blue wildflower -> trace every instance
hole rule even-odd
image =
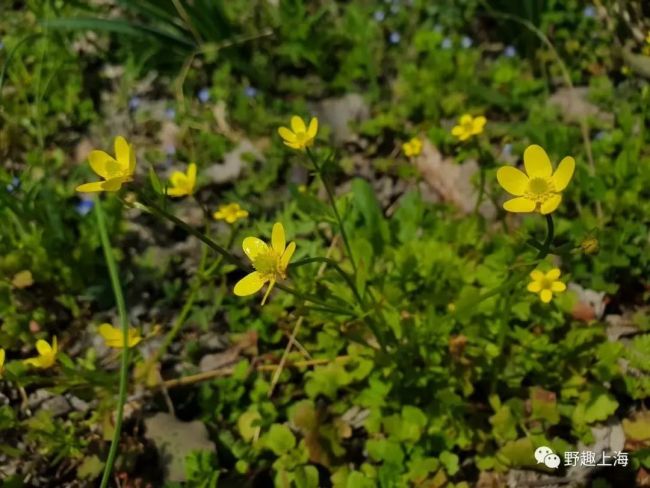
[[[176,148],[174,144],[166,144],[164,147],[165,154],[168,156],[171,156],[175,154],[176,152]]]
[[[75,206],[75,210],[80,216],[84,216],[88,214],[92,210],[94,206],[94,200],[90,199],[80,199]]]
[[[401,7],[397,4],[392,4],[390,8],[390,12],[393,14],[397,14],[399,12],[400,8]]]
[[[502,153],[504,157],[509,157],[512,155],[512,151],[513,147],[511,143],[508,143],[503,146],[503,148]]]
[[[401,35],[397,32],[392,32],[389,37],[389,42],[392,44],[397,44],[399,43],[401,39]]]
[[[452,41],[449,37],[445,37],[442,41],[441,43],[441,47],[444,49],[449,49],[451,48],[453,44]]]
[[[600,131],[594,136],[595,140],[602,140],[605,138],[606,134],[604,131]]]
[[[587,18],[594,18],[596,15],[596,10],[594,6],[590,5],[584,8],[583,12],[583,16]]]
[[[205,103],[210,100],[210,93],[208,88],[204,86],[198,93],[198,98],[200,102]]]
[[[176,112],[174,108],[172,107],[170,107],[165,110],[165,115],[168,119],[173,120],[174,120],[176,116]]]
[[[504,50],[503,55],[508,58],[513,58],[515,57],[517,53],[515,47],[511,45],[508,45]]]
[[[374,12],[373,16],[374,20],[378,22],[382,22],[385,18],[385,12],[381,10],[378,10]]]
[[[471,47],[473,44],[473,42],[471,38],[467,36],[463,36],[461,40],[461,46],[466,49]]]
[[[134,111],[138,109],[141,103],[141,101],[140,97],[136,96],[132,96],[128,102],[128,106],[131,111]]]
[[[21,185],[21,180],[17,177],[13,177],[11,181],[6,187],[7,192],[12,193],[19,189]]]
[[[258,92],[256,88],[252,86],[247,86],[244,90],[245,95],[250,98],[254,98],[257,94]]]

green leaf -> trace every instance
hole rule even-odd
[[[273,424],[268,433],[263,436],[263,445],[272,451],[277,455],[280,456],[286,453],[295,447],[296,443],[296,439],[290,429],[286,425],[280,424]]]
[[[440,454],[439,459],[445,468],[445,469],[450,476],[454,475],[458,472],[459,468],[459,457],[455,454],[448,451],[445,451]]]
[[[252,440],[260,424],[261,418],[259,412],[252,410],[243,413],[239,418],[237,422],[237,425],[239,432],[243,439],[249,442]]]
[[[607,391],[600,387],[596,387],[592,391],[589,399],[586,405],[584,420],[587,424],[606,420],[611,415],[615,412],[619,405],[615,398]]]

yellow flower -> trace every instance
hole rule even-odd
[[[539,294],[540,299],[545,303],[549,303],[553,297],[553,293],[559,293],[566,290],[566,285],[558,279],[561,273],[559,268],[555,268],[546,273],[536,269],[529,274],[532,280],[527,287],[528,291]]]
[[[402,149],[404,153],[407,157],[414,157],[418,156],[421,152],[422,148],[422,142],[418,137],[413,137],[407,142],[402,145]]]
[[[35,367],[44,369],[52,367],[56,361],[56,357],[58,349],[57,339],[55,335],[52,342],[52,345],[48,344],[45,340],[39,339],[36,343],[36,348],[39,355],[38,357],[25,359],[24,363]]]
[[[244,252],[251,261],[255,270],[240,280],[234,287],[234,293],[238,296],[247,296],[257,292],[268,282],[270,283],[262,302],[264,304],[275,282],[286,278],[286,270],[296,247],[294,241],[285,247],[286,241],[284,228],[281,223],[275,223],[272,230],[272,240],[270,246],[254,236],[245,238],[242,245]]]
[[[595,254],[599,252],[599,242],[597,238],[593,236],[588,236],[580,243],[580,247],[585,254],[590,255]]]
[[[318,130],[318,120],[315,116],[311,119],[308,128],[302,118],[298,116],[293,116],[290,123],[291,129],[284,127],[279,127],[278,132],[283,140],[284,144],[294,149],[302,150],[312,145]]]
[[[544,215],[548,214],[556,210],[562,199],[561,193],[567,186],[573,175],[575,167],[575,159],[569,156],[563,158],[554,173],[549,157],[540,145],[530,145],[525,151],[523,156],[526,173],[516,168],[509,166],[500,167],[497,173],[497,179],[500,185],[508,192],[516,197],[505,202],[503,206],[505,210],[512,212],[538,212]]]
[[[98,331],[104,340],[107,347],[120,349],[123,348],[123,337],[121,329],[106,323],[99,325]],[[139,343],[142,339],[139,332],[135,328],[131,327],[128,329],[127,344],[129,348],[133,347]]]
[[[232,224],[236,222],[237,220],[248,217],[249,214],[247,210],[242,209],[238,203],[229,203],[231,204],[223,205],[219,206],[218,210],[213,213],[213,218],[216,220],[225,220],[227,223]]]
[[[473,117],[468,114],[463,114],[459,120],[459,125],[454,126],[451,131],[452,135],[456,136],[460,141],[464,141],[475,135],[481,134],[487,121],[484,116]]]
[[[5,356],[5,350],[1,348],[0,349],[0,378],[4,370]]]
[[[119,190],[124,182],[132,181],[136,163],[133,147],[128,143],[124,137],[118,136],[114,140],[115,159],[104,151],[98,150],[93,150],[89,156],[89,162],[92,170],[104,180],[104,181],[83,184],[77,187],[75,191],[82,192],[95,192],[108,191],[113,192]]]
[[[187,174],[179,171],[174,171],[170,178],[171,187],[167,188],[167,194],[172,197],[177,197],[188,196],[193,194],[196,182],[197,168],[195,162],[188,165]]]

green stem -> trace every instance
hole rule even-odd
[[[357,271],[356,263],[354,258],[349,240],[340,214],[337,208],[333,189],[329,181],[325,176],[315,156],[308,147],[306,148],[306,152],[322,181],[339,227],[342,238],[349,258],[352,266],[355,277],[356,277]]]
[[[121,287],[114,255],[107,232],[105,220],[100,200],[96,199],[94,204],[98,228],[106,262],[109,272],[112,287],[118,310],[123,339],[123,345],[121,353],[121,359],[120,376],[117,411],[113,437],[111,443],[101,482],[100,488],[107,488],[116,456],[121,433],[124,406],[126,401],[129,359],[128,336],[128,321],[125,302]]]
[[[479,172],[480,170],[479,191],[475,204],[473,211],[474,215],[478,215],[480,206],[484,197],[486,180],[486,172],[484,167],[480,164]]]
[[[547,234],[544,242],[535,259],[542,259],[549,254],[551,245],[553,241],[554,235],[554,224],[553,219],[551,214],[546,215],[547,230]]]

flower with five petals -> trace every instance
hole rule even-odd
[[[119,190],[123,183],[132,181],[136,163],[134,148],[121,136],[116,136],[114,143],[115,157],[110,156],[108,153],[100,150],[93,150],[89,155],[89,163],[93,171],[104,180],[102,181],[83,184],[76,187],[76,191],[81,192],[100,192],[105,191],[114,192]]]
[[[504,209],[511,212],[538,212],[544,215],[548,214],[556,210],[562,199],[562,191],[566,188],[572,177],[575,169],[575,159],[569,156],[563,158],[554,173],[549,157],[542,147],[538,145],[530,145],[525,151],[523,156],[526,173],[516,168],[509,166],[500,167],[497,173],[497,179],[500,185],[509,193],[517,197],[506,201],[503,205]]]
[[[291,129],[284,127],[279,127],[278,132],[283,140],[284,144],[294,149],[303,150],[312,145],[318,131],[318,120],[315,116],[311,119],[308,128],[302,118],[298,116],[293,116],[290,121]]]
[[[558,280],[561,273],[559,268],[554,268],[545,273],[537,269],[531,272],[530,276],[532,280],[527,287],[528,291],[539,294],[540,299],[545,303],[549,303],[553,297],[553,293],[559,293],[566,290],[566,284]]]
[[[226,205],[221,205],[213,214],[213,218],[216,220],[225,220],[227,223],[232,224],[236,222],[237,220],[248,217],[249,214],[247,210],[242,209],[238,203],[231,203]]]
[[[238,296],[246,296],[257,293],[268,281],[269,285],[262,301],[263,306],[275,283],[286,278],[286,271],[296,247],[295,241],[286,245],[285,231],[282,223],[275,223],[272,230],[271,246],[256,237],[248,237],[244,239],[242,247],[244,252],[250,260],[255,270],[240,280],[234,287],[234,293]]]
[[[402,149],[404,153],[407,157],[416,157],[421,153],[422,149],[422,141],[417,137],[412,137],[409,141],[402,144]]]
[[[481,134],[483,132],[487,119],[483,116],[474,117],[468,114],[463,114],[459,120],[459,124],[453,127],[451,133],[461,141],[464,141],[475,135]]]

